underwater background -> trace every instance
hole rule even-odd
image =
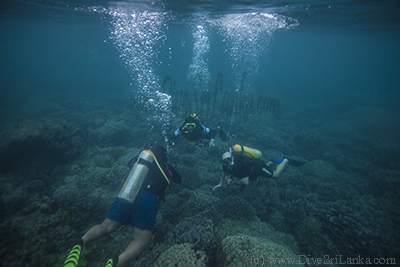
[[[400,259],[400,48],[400,2],[395,1],[194,1],[117,1],[7,0],[0,3],[0,182],[0,254],[3,266],[61,266],[75,240],[92,226],[103,220],[130,170],[127,164],[147,144],[168,146],[170,161],[182,175],[183,184],[173,185],[166,193],[166,202],[161,202],[151,246],[126,266],[352,266],[356,264],[372,266],[398,266]],[[261,150],[265,162],[286,156],[306,162],[301,168],[287,166],[278,181],[263,178],[241,190],[237,187],[223,186],[213,191],[221,176],[221,154],[236,143]],[[193,112],[198,114],[202,123],[213,129],[219,126],[230,136],[225,143],[217,136],[215,147],[192,146],[179,138],[172,147],[170,138],[185,118]],[[109,236],[89,244],[83,251],[79,266],[102,266],[114,250],[121,252],[134,237],[131,227],[122,227]]]

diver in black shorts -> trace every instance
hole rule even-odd
[[[287,163],[289,163],[289,159],[285,158],[273,169],[269,166],[274,162],[271,161],[266,164],[259,159],[261,156],[261,152],[257,150],[245,147],[236,144],[230,151],[223,153],[222,158],[223,170],[220,184],[213,188],[214,189],[222,185],[224,179],[228,185],[241,185],[243,186],[248,185],[249,181],[255,181],[259,177],[266,177],[276,179],[280,176]]]

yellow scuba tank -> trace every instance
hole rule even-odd
[[[154,162],[154,157],[152,156],[152,152],[148,150],[143,150],[139,155],[126,180],[117,197],[127,201],[130,203],[133,203],[140,189],[147,174],[149,170],[149,166]]]
[[[254,149],[239,145],[240,144],[236,144],[233,148],[233,155],[238,156],[238,155],[242,155],[249,158],[256,159],[260,159],[262,155],[262,152],[256,149]]]

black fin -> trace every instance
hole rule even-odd
[[[218,133],[221,139],[221,140],[225,142],[226,141],[230,139],[228,137],[222,128],[219,128],[219,129]]]

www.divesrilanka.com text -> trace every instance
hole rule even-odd
[[[251,266],[273,266],[277,264],[299,265],[310,264],[316,265],[317,264],[328,264],[364,265],[396,265],[396,258],[370,258],[358,256],[359,257],[351,258],[344,257],[341,255],[336,255],[336,257],[331,257],[326,255],[322,258],[314,258],[309,255],[298,255],[298,258],[272,258],[260,256],[252,256],[250,260],[251,260]]]

